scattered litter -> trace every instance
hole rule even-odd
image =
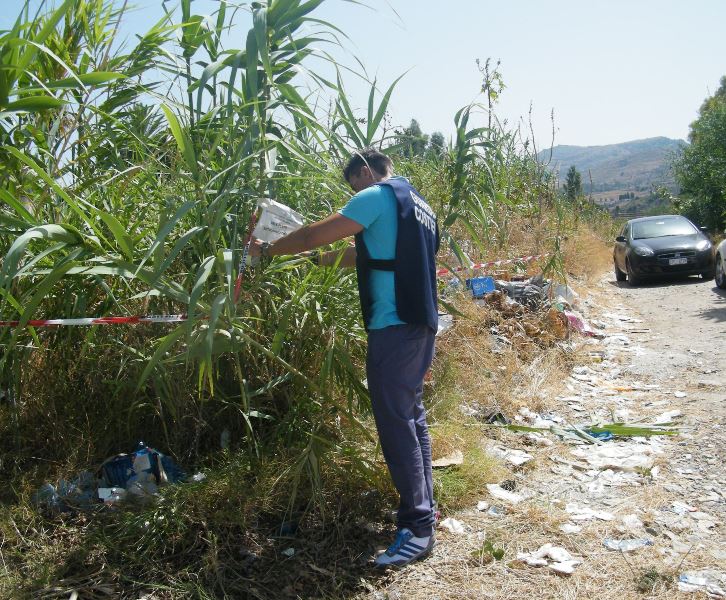
[[[680,391],[677,391],[672,394],[677,398],[684,398],[688,395],[684,392]]]
[[[438,336],[444,333],[449,330],[453,327],[453,316],[448,314],[439,314],[438,321],[438,326],[436,336]]]
[[[484,422],[488,424],[509,424],[510,420],[504,414],[500,412],[496,412],[488,415],[484,418]]]
[[[643,523],[636,514],[625,515],[622,519],[625,528],[632,530],[635,529],[639,529],[643,527]]]
[[[481,298],[486,294],[496,290],[494,279],[488,276],[484,277],[479,277],[468,279],[466,281],[466,288],[470,289],[474,298]]]
[[[561,525],[560,528],[561,531],[567,534],[579,533],[582,531],[582,527],[578,525],[569,522]]]
[[[572,450],[573,454],[589,463],[595,469],[604,470],[608,469],[635,472],[639,472],[645,469],[650,469],[654,466],[655,456],[663,451],[653,443],[638,443],[614,442],[610,444],[592,447],[577,447]]]
[[[491,506],[487,511],[487,515],[491,517],[498,518],[502,517],[506,514],[506,510],[502,507],[495,506]]]
[[[191,481],[196,482],[200,482],[205,481],[207,477],[205,473],[201,472],[198,472],[191,477]]]
[[[462,451],[456,449],[452,454],[433,461],[432,463],[432,467],[437,468],[442,468],[459,465],[463,464],[464,458]]]
[[[572,306],[576,305],[579,299],[579,295],[569,286],[562,284],[556,284],[546,283],[543,287],[544,292],[548,298],[555,301],[566,302]]]
[[[496,498],[513,504],[517,504],[525,499],[522,495],[516,493],[510,492],[504,489],[500,485],[494,484],[487,484],[487,490],[492,496]]]
[[[664,427],[658,424],[638,425],[625,425],[621,423],[611,423],[607,424],[602,424],[596,427],[590,427],[589,430],[595,432],[608,431],[616,437],[640,437],[663,436],[670,436],[679,434],[677,430]]]
[[[466,531],[465,526],[462,522],[450,517],[445,519],[439,523],[439,527],[446,529],[452,533],[459,534],[464,534]]]
[[[118,488],[114,487],[110,488],[99,487],[97,491],[98,493],[98,498],[106,504],[109,505],[113,504],[122,500],[126,497],[127,491],[123,488]]]
[[[690,512],[696,512],[696,507],[685,503],[680,501],[681,500],[676,500],[671,506],[670,511],[675,513],[678,515],[684,515]]]
[[[481,512],[483,512],[487,511],[490,507],[490,503],[482,500],[483,501],[478,501],[477,506],[477,510]]]
[[[711,570],[696,571],[684,572],[679,576],[678,589],[682,592],[705,592],[710,598],[726,598],[726,574]]]
[[[544,292],[541,286],[542,277],[535,277],[526,281],[511,281],[495,280],[496,289],[505,293],[508,298],[523,305],[529,306],[533,308],[540,306],[544,299]]]
[[[574,567],[581,563],[581,560],[573,558],[566,549],[548,543],[540,547],[536,552],[528,553],[517,553],[517,559],[522,561],[527,565],[535,567],[547,566],[554,571],[561,574],[569,575],[574,572]]]
[[[600,441],[611,441],[614,437],[611,431],[607,430],[597,430],[590,428],[584,428],[585,433]]]
[[[583,335],[595,337],[600,336],[603,334],[598,333],[588,324],[583,316],[578,312],[566,310],[562,313],[566,316],[571,327]]]
[[[507,462],[515,466],[521,466],[533,460],[533,456],[523,451],[515,449],[510,449],[497,446],[491,446],[489,449],[494,455]]]
[[[610,521],[614,519],[613,514],[605,511],[594,511],[588,507],[582,507],[572,503],[568,503],[565,507],[566,512],[570,513],[570,518],[576,521],[597,519],[605,521]]]
[[[289,547],[281,552],[281,554],[287,557],[291,557],[295,554],[295,550],[293,547]]]
[[[573,574],[576,566],[582,562],[578,560],[569,560],[571,561],[566,561],[551,563],[549,566],[549,568],[559,574],[565,575],[569,575]]]
[[[652,422],[654,424],[668,424],[672,422],[676,418],[682,416],[682,412],[678,410],[673,410],[661,414],[656,417]]]
[[[689,353],[696,355],[700,355],[704,353],[704,351],[703,350],[689,349]]]
[[[635,539],[629,539],[617,540],[610,538],[606,538],[603,543],[607,549],[623,552],[630,552],[643,547],[653,545],[653,541],[647,538]]]
[[[185,474],[174,462],[171,458],[140,442],[135,452],[128,454],[118,454],[104,461],[95,475],[89,471],[84,471],[71,482],[60,480],[57,486],[47,483],[41,486],[33,498],[36,505],[60,512],[72,512],[76,510],[89,510],[100,501],[108,506],[116,504],[132,496],[142,499],[149,499],[157,496],[159,487],[168,484],[185,480]]]
[[[550,439],[546,437],[543,434],[532,432],[526,434],[525,439],[530,441],[537,445],[546,446],[552,446],[554,442]]]
[[[615,321],[620,321],[630,323],[642,323],[642,320],[624,315],[612,313],[605,313],[605,317],[609,318]]]

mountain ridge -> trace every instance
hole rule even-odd
[[[612,144],[588,146],[560,145],[538,152],[538,160],[557,173],[560,184],[564,181],[568,169],[574,165],[582,175],[583,187],[586,191],[590,191],[590,183],[592,179],[592,191],[624,190],[645,191],[661,185],[674,189],[675,182],[670,166],[671,158],[688,143],[682,140],[659,136]]]

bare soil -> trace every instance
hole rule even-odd
[[[496,516],[475,506],[448,516],[463,522],[466,532],[459,535],[439,527],[438,544],[432,557],[375,581],[360,598],[440,599],[457,598],[706,598],[706,592],[687,593],[679,589],[678,577],[684,573],[709,569],[718,576],[726,574],[726,468],[726,295],[711,282],[694,278],[648,284],[635,288],[616,283],[608,273],[579,301],[579,308],[604,338],[578,338],[579,364],[558,389],[546,390],[551,416],[567,424],[605,423],[620,419],[632,424],[671,420],[679,435],[607,441],[597,445],[582,445],[547,434],[551,446],[533,442],[526,434],[482,428],[482,442],[526,451],[535,458],[513,472],[514,491],[526,497],[521,503],[508,504],[482,491],[481,498],[504,514]],[[547,567],[532,567],[517,559],[517,554],[535,551],[546,542],[563,547],[581,562],[570,577],[559,575]],[[644,450],[653,463],[637,469],[595,468],[587,461],[603,448]],[[649,545],[627,553],[608,549],[603,542],[608,538],[619,540],[646,539]],[[572,520],[567,504],[588,508],[612,519]],[[480,548],[488,541],[505,552],[503,560],[494,560]],[[566,523],[582,527],[578,533],[565,533],[560,527]]]

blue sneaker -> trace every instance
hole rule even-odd
[[[385,552],[376,557],[374,562],[376,567],[385,567],[389,566],[400,567],[404,566],[412,562],[423,559],[430,554],[435,544],[435,534],[425,537],[416,537],[410,529],[403,528],[398,531],[394,541]]]

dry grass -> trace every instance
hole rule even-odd
[[[567,273],[576,279],[578,283],[586,287],[592,285],[603,273],[612,269],[612,244],[610,240],[588,228],[580,228],[566,239],[564,245],[564,262]]]

